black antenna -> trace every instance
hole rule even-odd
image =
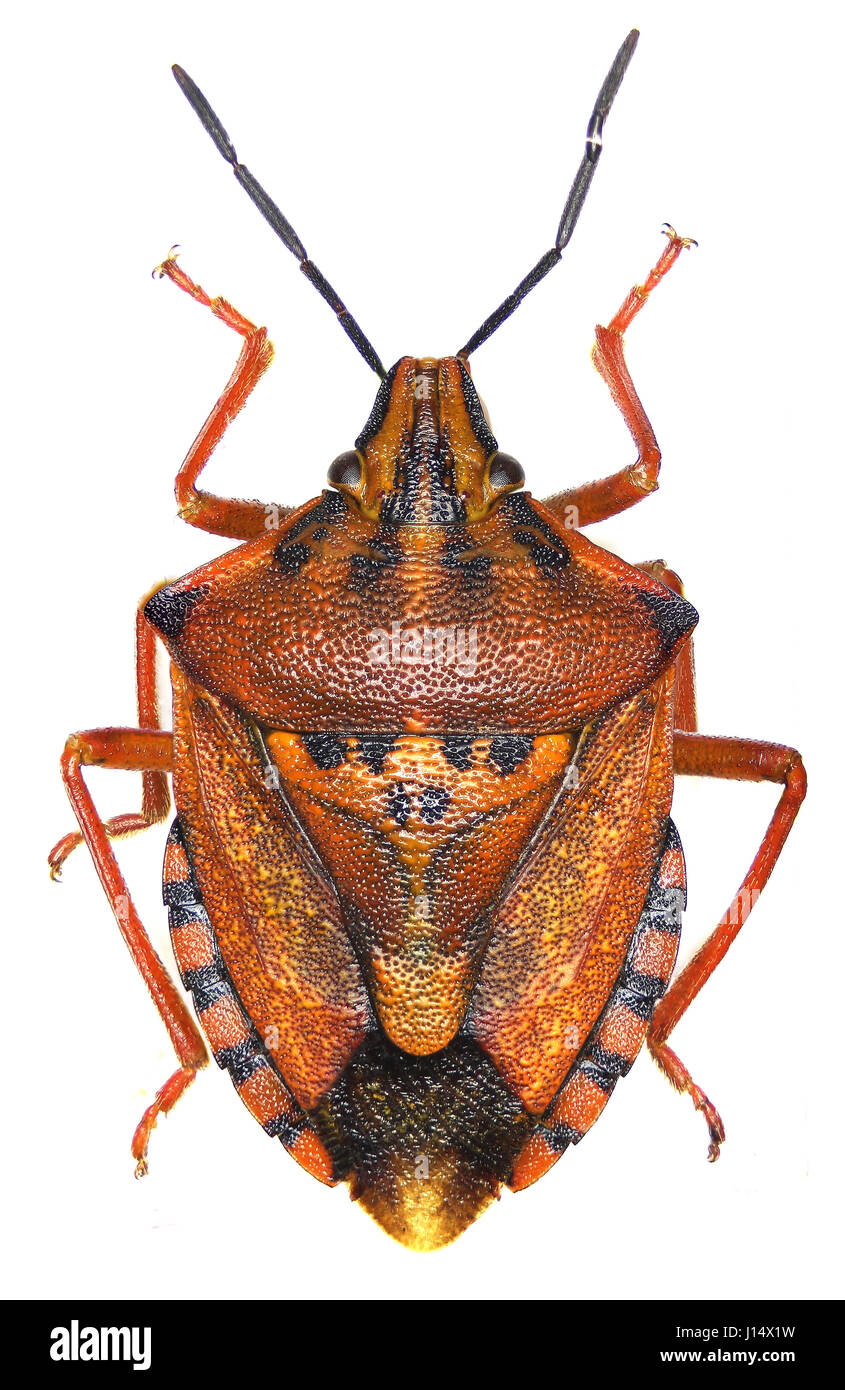
[[[490,337],[515,310],[524,298],[560,260],[563,251],[571,237],[585,201],[601,153],[603,125],[618,91],[639,39],[639,30],[632,29],[617,54],[599,93],[588,125],[585,152],[565,205],[558,229],[554,247],[547,252],[516,288],[484,322],[456,355],[464,360]]]
[[[333,288],[310,259],[302,243],[291,225],[274,202],[247,168],[238,161],[235,149],[224,127],[205,97],[187,73],[178,65],[173,65],[172,71],[178,84],[223,158],[233,167],[235,177],[285,246],[298,260],[302,271],[337,316],[341,326],[363,358],[381,379],[386,378],[386,371],[374,348]]]

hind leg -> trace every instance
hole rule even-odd
[[[725,1132],[715,1108],[665,1041],[726,954],[750,914],[781,853],[806,792],[806,776],[799,752],[786,746],[754,740],[702,735],[678,730],[674,740],[675,772],[679,775],[715,777],[743,781],[770,781],[784,787],[771,821],[749,869],[728,908],[708,939],[680,974],[656,1008],[647,1039],[651,1053],[672,1084],[682,1093],[688,1093],[707,1121],[710,1136],[709,1159],[715,1161]]]
[[[718,777],[741,781],[770,781],[784,786],[775,813],[744,880],[716,928],[657,1005],[646,1038],[651,1055],[676,1090],[688,1094],[708,1125],[709,1137],[708,1159],[715,1162],[726,1133],[718,1111],[666,1040],[724,956],[749,915],[782,850],[806,791],[806,777],[800,755],[794,749],[761,741],[698,735],[692,644],[691,638],[677,658],[675,669],[676,683],[675,734],[673,748],[676,775]],[[680,579],[661,562],[638,566],[682,594]]]
[[[172,770],[172,735],[158,730],[111,728],[81,732],[68,738],[62,758],[62,777],[102,885],[130,954],[152,997],[172,1043],[179,1066],[159,1090],[138,1125],[132,1143],[132,1154],[136,1161],[136,1176],[143,1176],[147,1169],[146,1155],[150,1134],[159,1114],[167,1114],[208,1060],[205,1046],[186,1005],[158,955],[138,915],[113,852],[106,823],[101,820],[84,780],[82,768],[90,766],[165,775]]]

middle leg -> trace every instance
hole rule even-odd
[[[137,608],[135,624],[136,682],[138,725],[139,730],[162,731],[156,679],[156,640],[154,632],[144,617],[144,610],[148,594]],[[163,820],[169,811],[170,801],[167,773],[154,768],[143,768],[142,773],[142,802],[140,812],[123,813],[106,821],[103,828],[108,838],[118,838],[130,835]],[[60,879],[63,865],[70,854],[83,840],[80,830],[67,833],[54,847],[48,856],[51,878]]]
[[[788,836],[806,791],[806,778],[800,755],[789,747],[747,740],[698,735],[692,640],[691,636],[675,662],[675,723],[674,758],[676,775],[712,776],[744,781],[773,781],[784,787],[770,825],[748,872],[723,918],[688,965],[682,970],[656,1008],[647,1036],[647,1044],[654,1060],[676,1090],[689,1095],[707,1123],[710,1141],[708,1155],[711,1162],[716,1160],[726,1132],[717,1109],[666,1040],[724,956],[748,916],[768,878]],[[682,595],[680,578],[661,561],[637,566]]]

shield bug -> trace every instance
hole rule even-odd
[[[80,825],[49,856],[54,874],[80,840],[86,841],[124,937],[169,1032],[179,1063],[141,1119],[131,1145],[139,1176],[146,1171],[149,1136],[208,1060],[203,1036],[256,1119],[325,1184],[342,1182],[389,1233],[413,1249],[437,1248],[460,1234],[502,1189],[529,1186],[592,1126],[644,1043],[674,1086],[704,1114],[712,1161],[725,1135],[718,1111],[668,1045],[670,1033],[738,934],[781,851],[806,789],[801,757],[787,746],[698,734],[690,638],[698,616],[665,563],[632,566],[592,544],[583,529],[637,503],[656,487],[661,453],[624,361],[624,331],[690,243],[672,230],[654,267],[597,335],[592,357],[636,443],[637,461],[607,478],[535,501],[516,458],[499,449],[467,361],[563,256],[598,164],[604,123],[638,40],[633,30],[617,54],[589,120],[586,146],[551,249],[452,358],[401,358],[390,372],[272,199],[243,164],[206,98],[178,66],[174,76],[218,150],[381,382],[359,438],[330,465],[326,491],[295,509],[216,497],[196,486],[211,453],[272,359],[266,331],[196,285],[171,254],[158,271],[243,338],[236,369],[176,477],[179,514],[192,525],[243,544],[147,597],[136,616],[138,728],[88,730],[67,740],[61,770]],[[727,913],[687,967],[672,981],[685,896],[683,850],[670,813],[676,774],[775,782],[784,787],[771,824]],[[167,842],[163,882],[174,954],[203,1033],[144,932],[109,841],[165,818],[171,775],[177,812]],[[142,773],[142,810],[102,822],[82,778],[91,764]],[[160,726],[153,660],[160,639],[172,660],[173,730]]]

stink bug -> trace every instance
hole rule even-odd
[[[138,1175],[145,1173],[150,1132],[207,1062],[205,1041],[140,923],[109,842],[165,818],[172,774],[177,815],[168,836],[163,883],[176,962],[216,1061],[227,1069],[251,1113],[318,1179],[342,1182],[389,1233],[411,1248],[432,1249],[457,1237],[506,1185],[518,1191],[536,1180],[588,1131],[644,1042],[669,1080],[703,1112],[713,1160],[725,1135],[719,1113],[668,1045],[669,1034],[736,937],[780,853],[806,789],[800,755],[785,746],[697,734],[691,634],[698,617],[665,563],[630,566],[586,539],[583,529],[636,503],[657,486],[660,451],[623,359],[623,333],[690,242],[672,230],[654,268],[596,335],[593,358],[638,448],[634,466],[538,502],[524,488],[522,466],[498,446],[467,361],[559,260],[573,232],[601,153],[603,126],[636,45],[636,30],[624,42],[600,91],[554,245],[453,358],[401,358],[389,372],[280,210],[244,165],[205,97],[179,67],[174,76],[224,160],[382,382],[356,445],[331,463],[328,490],[296,509],[225,499],[197,489],[201,469],[272,359],[268,336],[221,298],[209,298],[171,254],[158,271],[243,338],[236,370],[176,477],[179,515],[196,527],[244,544],[146,598],[137,615],[138,728],[80,732],[66,742],[62,772],[80,827],[51,851],[53,873],[84,838],[131,953],[156,1002],[180,1063],[141,1119],[131,1145]],[[671,984],[685,896],[683,852],[670,815],[674,774],[774,781],[784,787],[770,827],[729,910],[696,956]],[[142,811],[102,822],[82,777],[89,764],[143,773]],[[161,728],[153,673],[156,637],[172,657],[173,733]]]

